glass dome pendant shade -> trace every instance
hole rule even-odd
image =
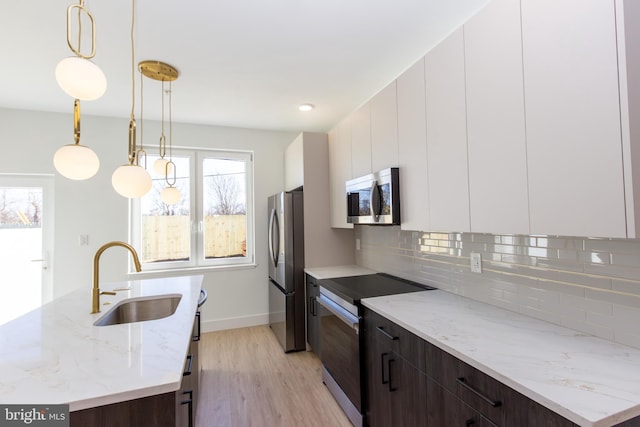
[[[129,130],[129,163],[119,167],[112,173],[112,185],[116,191],[121,195],[128,198],[138,198],[143,196],[151,190],[152,184],[152,179],[148,171],[143,167],[138,164],[138,153],[136,150],[136,125],[135,120],[132,116],[130,123]]]
[[[94,100],[99,98],[105,93],[107,86],[107,81],[105,76],[101,69],[94,63],[90,60],[95,56],[95,24],[93,16],[84,6],[84,0],[80,0],[79,4],[70,5],[67,10],[67,42],[71,50],[75,55],[64,59],[59,62],[56,67],[55,74],[56,80],[63,91],[75,99],[86,100]],[[81,51],[82,27],[81,22],[83,13],[87,16],[91,25],[91,50],[86,56]],[[71,25],[72,15],[73,11],[77,11],[78,31],[77,35],[78,39],[77,48],[72,42]]]
[[[85,180],[94,176],[99,169],[100,164],[99,159],[95,152],[90,148],[80,144],[80,101],[76,99],[74,102],[74,139],[75,143],[66,145],[58,149],[54,155],[53,161],[55,169],[63,176],[69,179],[76,180]]]
[[[177,203],[181,200],[181,195],[180,191],[176,188],[174,186],[177,180],[176,173],[176,169],[175,165],[173,161],[168,161],[166,167],[165,172],[166,180],[168,187],[164,188],[161,193],[161,199],[165,204],[172,205]],[[173,173],[173,177],[170,181],[169,177],[171,173]]]
[[[95,100],[101,97],[105,93],[107,86],[106,77],[100,68],[90,60],[79,57],[69,57],[60,61],[57,66],[55,72],[56,80],[63,91],[75,99],[86,100]]]

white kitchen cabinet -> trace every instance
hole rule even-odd
[[[618,83],[615,3],[610,0],[521,0],[523,55],[531,234],[553,234],[601,237],[626,237],[625,204]]]
[[[372,172],[372,165],[371,160],[372,156],[371,135],[371,110],[369,102],[350,115],[351,123],[351,154],[352,174],[351,178],[355,178]]]
[[[398,121],[396,89],[396,81],[394,81],[373,97],[370,102],[371,116],[371,167],[373,172],[390,167],[397,167],[398,161]]]
[[[302,167],[294,169],[302,169],[302,183],[304,194],[304,251],[305,267],[321,267],[334,265],[349,264],[355,262],[355,256],[353,248],[353,230],[341,230],[332,228],[332,194],[329,144],[327,134],[303,132],[289,146],[294,153],[302,152]],[[346,200],[345,192],[343,183],[342,190],[342,199]],[[346,204],[342,215],[346,223]]]
[[[529,216],[523,80],[520,10],[520,1],[508,0],[492,0],[484,9],[464,24],[465,66],[466,86],[470,209],[471,231],[499,234],[529,234]]]
[[[640,238],[640,232],[640,28],[637,24],[640,20],[640,3],[636,0],[616,1],[616,15],[618,35],[618,51],[620,83],[623,154],[625,178],[625,198],[627,205],[627,236],[631,238]]]
[[[425,81],[424,57],[402,74],[397,80],[398,136],[398,164],[400,174],[401,229],[408,230],[429,230],[429,225],[427,155]]]
[[[466,122],[465,80],[464,71],[464,50],[463,29],[459,28],[425,56],[427,148],[429,191],[429,209],[430,231],[453,231],[466,232],[470,231]]]
[[[331,227],[336,228],[353,228],[353,224],[347,223],[346,191],[345,186],[346,181],[352,178],[351,165],[351,119],[347,118],[329,132],[328,148],[329,152],[330,199]]]
[[[303,147],[303,134],[300,134],[285,150],[285,191],[289,191],[304,185],[304,171],[303,164],[304,166]]]

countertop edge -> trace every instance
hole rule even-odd
[[[375,274],[378,272],[358,265],[350,265],[331,266],[323,267],[308,267],[304,269],[305,273],[319,280],[341,277],[357,276],[362,275]]]

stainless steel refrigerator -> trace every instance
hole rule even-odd
[[[269,224],[268,228],[269,272],[269,325],[281,344],[285,352],[305,350],[304,245],[303,191],[297,190],[276,194],[268,198]]]

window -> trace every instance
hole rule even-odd
[[[198,267],[254,264],[253,243],[253,172],[252,153],[246,152],[207,150],[181,150],[173,149],[173,160],[175,167],[175,186],[181,193],[181,201],[171,206],[161,200],[161,192],[167,185],[164,177],[156,174],[151,166],[159,157],[149,155],[147,161],[153,180],[153,189],[146,195],[132,203],[132,243],[138,250],[144,270],[172,269]],[[169,181],[173,181],[173,174],[170,170]]]

